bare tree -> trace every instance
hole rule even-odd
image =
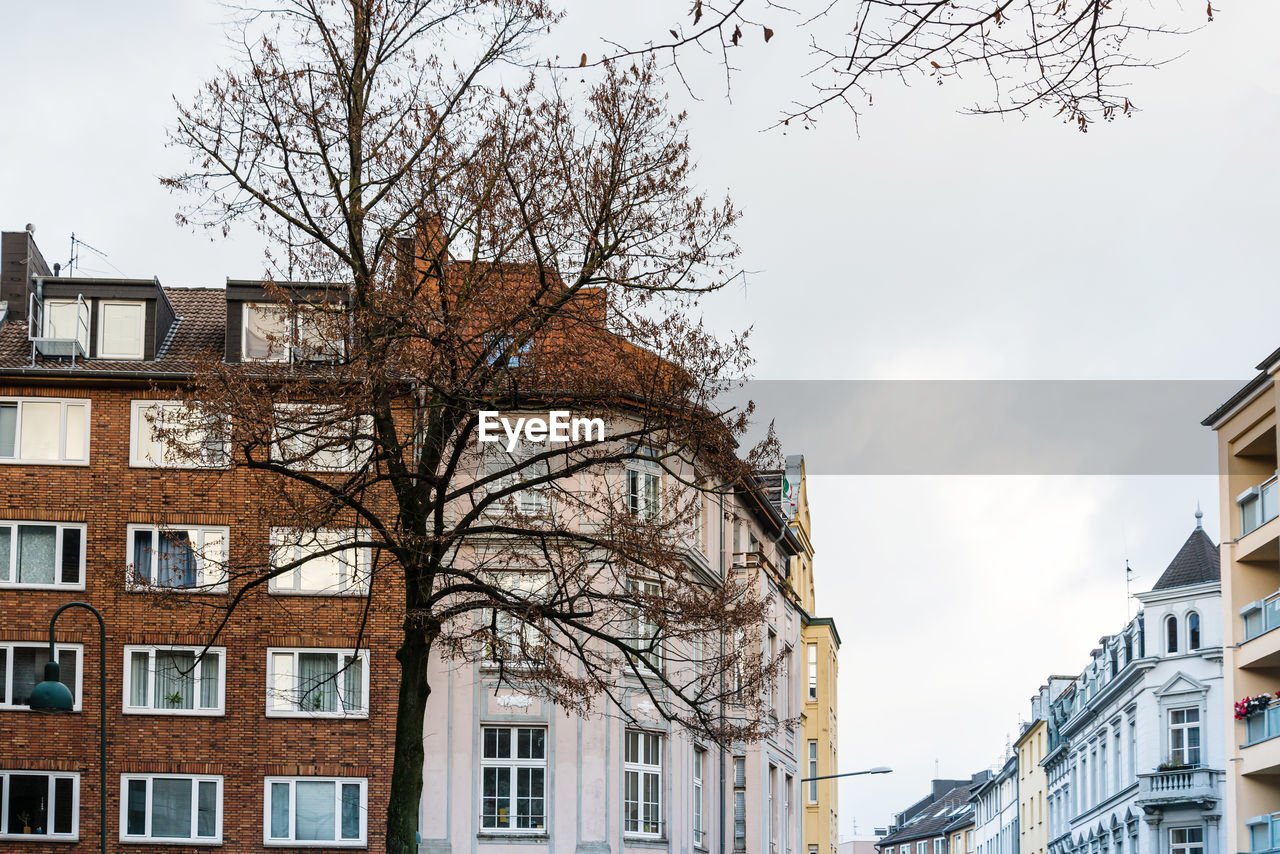
[[[739,459],[736,446],[749,413],[717,413],[714,400],[749,366],[743,338],[720,342],[688,317],[697,297],[733,279],[735,209],[696,193],[682,118],[667,111],[652,60],[612,64],[575,99],[556,72],[527,76],[512,65],[556,15],[538,0],[353,0],[341,4],[289,0],[244,22],[242,59],[180,109],[173,143],[191,152],[192,169],[165,182],[191,200],[180,220],[218,229],[249,222],[268,238],[274,267],[253,320],[253,352],[239,362],[208,358],[187,390],[188,407],[153,428],[165,446],[205,462],[222,456],[255,473],[257,511],[281,532],[266,558],[227,566],[228,603],[213,616],[211,638],[237,620],[239,605],[311,563],[331,566],[335,583],[364,597],[350,627],[357,647],[370,614],[393,612],[401,625],[396,746],[387,821],[387,851],[414,851],[423,773],[423,732],[431,655],[491,661],[504,681],[540,689],[562,707],[583,712],[615,699],[619,674],[633,673],[661,715],[720,742],[759,739],[773,728],[762,698],[779,665],[739,639],[760,631],[764,598],[749,583],[700,571],[687,556],[704,497],[750,488],[750,462]],[[554,443],[478,443],[482,412],[551,412],[600,419],[604,427]]]
[[[723,65],[727,82],[731,80],[735,57],[750,43],[768,43],[781,28],[807,42],[812,63],[802,71],[806,86],[789,105],[783,106],[774,126],[812,123],[830,106],[844,106],[856,116],[873,102],[873,83],[885,79],[897,84],[970,80],[988,89],[965,111],[1008,116],[1046,107],[1053,115],[1085,132],[1095,122],[1132,114],[1136,108],[1128,93],[1136,70],[1159,67],[1171,58],[1165,37],[1189,33],[1193,20],[1181,9],[1128,0],[826,0],[797,6],[764,0],[692,1],[673,13],[673,27],[640,44],[605,38],[603,53],[582,54],[579,65],[594,66],[642,56],[659,56],[682,77],[689,54],[713,56]],[[1201,20],[1213,21],[1214,7],[1210,1]]]

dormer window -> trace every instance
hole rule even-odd
[[[105,359],[139,360],[144,358],[146,306],[145,302],[102,300],[98,306],[98,318],[99,322],[97,348],[97,357]]]
[[[322,310],[311,306],[296,306],[291,316],[287,308],[277,303],[244,303],[242,327],[242,358],[246,361],[311,361],[330,362],[340,360],[344,351],[344,345],[339,336],[326,329]]]

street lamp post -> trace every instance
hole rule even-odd
[[[893,769],[883,766],[879,766],[874,768],[860,771],[848,772],[812,777],[802,778],[800,782],[803,783],[835,778],[874,774],[882,774],[891,773]]]
[[[74,699],[70,691],[60,680],[60,669],[55,650],[55,624],[59,615],[71,608],[78,607],[90,611],[98,620],[100,643],[100,786],[100,854],[107,853],[106,767],[106,665],[105,624],[101,613],[88,603],[76,601],[65,604],[58,608],[51,618],[49,628],[49,660],[45,666],[44,681],[35,686],[30,696],[30,707],[35,711],[50,713],[64,713],[73,711]]]

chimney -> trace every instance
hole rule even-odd
[[[25,323],[27,318],[28,300],[31,276],[50,276],[51,272],[34,241],[33,230],[29,225],[25,231],[0,233],[0,300],[8,303],[8,319]]]

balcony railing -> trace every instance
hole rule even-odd
[[[1278,509],[1277,493],[1278,479],[1274,474],[1270,479],[1257,486],[1245,491],[1237,499],[1241,514],[1241,536],[1248,534],[1269,521],[1276,518]]]
[[[1139,803],[1149,803],[1153,802],[1170,803],[1199,800],[1215,797],[1217,777],[1222,773],[1209,768],[1199,767],[1190,767],[1163,771],[1157,771],[1138,775],[1140,784],[1137,799]]]
[[[1272,704],[1263,712],[1249,716],[1246,720],[1246,739],[1245,746],[1252,745],[1280,735],[1280,704]]]
[[[751,551],[749,552],[734,552],[733,557],[733,565],[735,569],[753,568],[764,568],[771,574],[778,574],[772,562],[761,551]]]
[[[1280,590],[1265,599],[1245,606],[1240,612],[1243,619],[1244,631],[1244,640],[1249,641],[1276,628],[1280,627]]]

